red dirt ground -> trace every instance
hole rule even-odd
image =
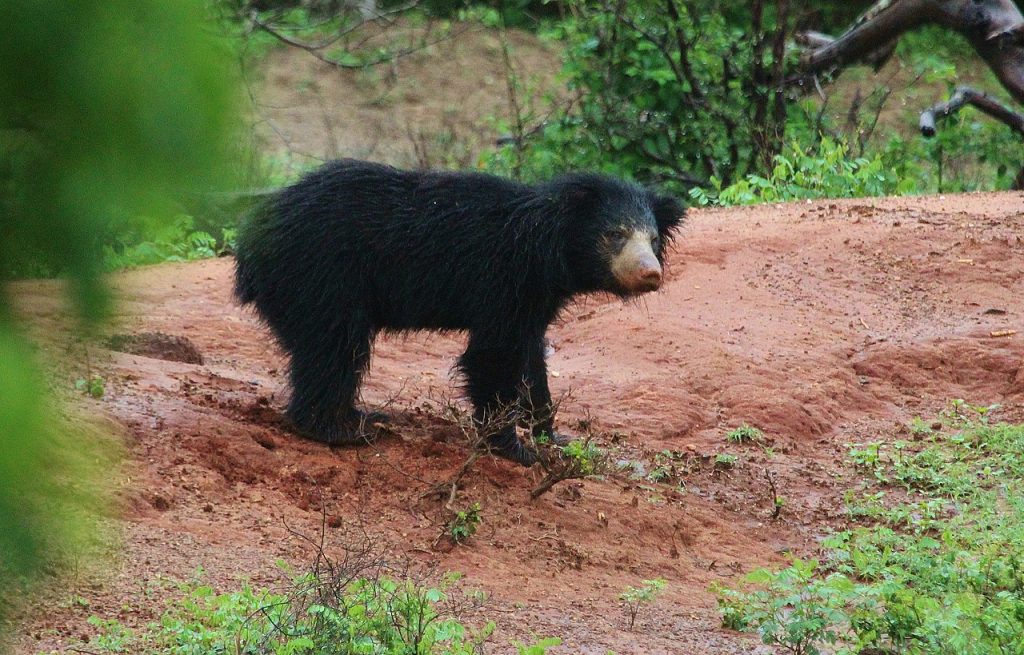
[[[569,427],[588,415],[601,432],[623,434],[615,452],[650,469],[654,453],[667,449],[684,453],[683,490],[622,475],[560,486],[534,502],[528,497],[539,473],[483,457],[464,481],[456,503],[480,502],[482,530],[467,544],[453,548],[436,545],[445,517],[441,501],[422,497],[431,484],[447,480],[468,456],[453,427],[432,414],[441,399],[458,393],[450,370],[464,340],[460,336],[421,334],[380,340],[363,396],[369,406],[391,403],[394,432],[371,446],[335,450],[297,438],[279,427],[279,411],[287,394],[281,356],[254,316],[231,301],[231,259],[158,266],[118,275],[113,280],[123,299],[117,333],[158,333],[189,338],[205,359],[202,366],[94,349],[91,365],[106,378],[106,396],[95,405],[123,426],[131,465],[123,497],[123,551],[115,574],[72,591],[89,603],[62,603],[27,623],[16,652],[85,648],[90,614],[141,624],[162,607],[146,593],[147,583],[165,577],[188,579],[199,565],[222,590],[247,577],[261,586],[281,581],[273,562],[280,557],[301,567],[313,551],[288,528],[316,536],[326,511],[328,551],[362,524],[397,556],[406,556],[418,566],[463,572],[468,586],[490,592],[488,615],[499,623],[491,652],[512,652],[508,641],[535,633],[563,637],[558,653],[768,653],[752,637],[721,630],[708,583],[733,580],[754,567],[781,563],[786,550],[812,556],[825,529],[842,515],[842,493],[855,477],[842,464],[847,442],[892,438],[915,415],[931,417],[954,398],[1002,404],[1004,417],[1024,417],[1024,193],[1005,193],[904,199],[837,201],[693,212],[673,252],[665,288],[635,304],[593,297],[570,309],[550,331],[552,390],[571,393],[561,408],[560,424]],[[31,282],[15,286],[25,312],[37,326],[59,321],[61,310],[55,283]],[[617,596],[626,587],[660,575],[668,588],[628,632]],[[725,432],[743,422],[762,428],[772,447],[728,444]],[[774,472],[785,506],[780,518],[773,520],[764,469]],[[712,456],[726,451],[740,456],[733,470],[715,470]]]

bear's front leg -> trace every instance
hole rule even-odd
[[[571,439],[554,431],[555,409],[548,386],[544,338],[542,336],[531,341],[527,355],[520,402],[527,424],[534,438],[544,435],[555,445],[566,445]]]
[[[507,341],[471,334],[467,349],[458,362],[466,377],[466,389],[475,409],[474,418],[481,432],[486,435],[490,447],[495,454],[519,463],[529,467],[538,460],[536,454],[519,440],[515,430],[519,408],[521,382],[524,378],[526,363],[526,348],[515,346]]]

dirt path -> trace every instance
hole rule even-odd
[[[421,566],[464,572],[469,586],[489,591],[499,628],[493,652],[508,652],[508,640],[536,634],[562,636],[561,653],[755,653],[753,640],[720,629],[708,585],[781,560],[784,550],[813,554],[817,539],[841,510],[841,495],[851,475],[841,464],[846,443],[890,437],[915,415],[932,416],[952,398],[1003,405],[1006,416],[1024,415],[1024,194],[1007,193],[909,199],[860,200],[694,212],[674,252],[665,289],[637,304],[592,298],[571,309],[550,333],[552,386],[555,393],[571,392],[559,416],[563,427],[589,416],[600,430],[623,435],[618,451],[648,472],[657,451],[683,452],[686,471],[664,485],[623,476],[562,487],[532,503],[527,496],[537,475],[501,461],[481,460],[467,479],[458,499],[482,504],[484,524],[470,544],[449,550],[435,545],[443,517],[438,501],[421,498],[430,483],[446,480],[467,456],[452,427],[430,414],[440,399],[456,393],[450,370],[463,339],[423,334],[379,341],[364,397],[371,406],[391,401],[397,433],[370,447],[334,450],[295,438],[277,424],[284,396],[282,358],[254,317],[230,299],[231,260],[151,267],[119,276],[123,333],[161,332],[189,338],[205,360],[201,365],[107,351],[98,367],[109,382],[98,406],[124,426],[132,462],[120,570],[97,587],[74,590],[90,604],[60,609],[30,625],[19,652],[67,648],[92,631],[84,622],[89,613],[142,622],[160,609],[143,590],[160,576],[187,579],[199,565],[224,589],[243,576],[263,585],[280,580],[273,563],[279,557],[301,566],[313,553],[289,528],[316,536],[326,509],[328,546],[344,542],[356,524],[365,526],[390,548]],[[667,591],[629,633],[616,597],[625,587],[658,576],[668,579]],[[54,284],[20,284],[25,309],[40,326],[58,317]],[[727,444],[724,433],[744,422],[764,429],[772,448]],[[781,518],[772,521],[764,469],[774,472],[786,504]],[[734,469],[716,472],[711,458],[726,451],[740,456]]]

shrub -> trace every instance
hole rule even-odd
[[[564,169],[587,168],[661,183],[679,192],[697,180],[715,177],[727,185],[736,177],[766,167],[781,147],[787,108],[779,82],[783,76],[788,17],[776,15],[772,4],[759,17],[748,4],[732,0],[726,3],[646,1],[598,5],[576,1],[567,3],[568,16],[546,34],[566,42],[563,75],[576,101],[570,109],[558,112],[524,143],[511,143],[490,158],[487,165],[502,172],[522,172],[525,177],[544,177]]]
[[[483,644],[493,635],[493,621],[476,630],[457,618],[461,612],[480,605],[483,597],[477,594],[462,595],[455,588],[460,576],[446,575],[437,585],[421,584],[413,579],[374,574],[350,578],[351,569],[334,575],[311,573],[296,577],[291,588],[283,593],[255,589],[245,583],[235,592],[219,593],[207,584],[181,585],[182,597],[172,602],[159,619],[139,630],[131,630],[115,620],[91,617],[89,622],[100,631],[89,643],[90,652],[111,653],[245,653],[249,655],[317,655],[333,653],[377,655],[475,655],[483,652]],[[556,639],[543,639],[532,645],[516,644],[521,652],[544,654],[545,649],[560,642]]]
[[[627,611],[629,631],[634,628],[635,622],[641,608],[653,602],[664,589],[667,581],[662,578],[644,580],[640,587],[629,587],[619,595],[619,599],[623,602]]]
[[[755,174],[751,174],[731,185],[725,186],[716,178],[712,178],[710,190],[698,188],[691,189],[690,196],[700,205],[745,205],[759,203],[825,198],[875,196],[890,194],[897,191],[899,180],[878,154],[872,158],[850,158],[848,148],[845,144],[824,138],[815,151],[793,142],[785,152],[775,157],[775,165],[768,177]]]

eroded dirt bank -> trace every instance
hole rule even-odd
[[[576,305],[550,333],[552,389],[568,395],[559,420],[567,428],[588,417],[605,434],[620,433],[619,453],[646,473],[659,450],[684,452],[688,473],[663,484],[622,476],[560,487],[535,502],[528,499],[538,474],[484,458],[467,478],[458,502],[480,502],[484,522],[471,543],[452,549],[437,546],[444,511],[423,492],[454,474],[468,453],[452,426],[434,415],[434,407],[458,392],[450,369],[463,343],[462,337],[424,334],[379,340],[363,399],[371,406],[389,404],[395,432],[371,447],[334,450],[296,438],[279,426],[285,394],[282,357],[254,317],[231,302],[231,259],[147,268],[114,278],[123,300],[117,332],[184,336],[200,351],[202,365],[93,348],[91,366],[106,378],[106,396],[95,405],[123,425],[131,461],[124,491],[124,553],[112,577],[73,591],[90,605],[52,608],[29,624],[17,651],[67,650],[93,631],[84,621],[90,613],[142,623],[162,608],[147,595],[145,582],[163,575],[186,580],[199,565],[224,589],[243,576],[263,585],[281,580],[273,562],[280,557],[301,566],[313,553],[291,530],[318,535],[326,512],[327,545],[343,542],[354,525],[363,524],[398,554],[420,565],[464,572],[469,586],[489,591],[499,629],[492,652],[509,652],[508,641],[534,633],[563,637],[562,653],[751,653],[755,642],[720,629],[708,584],[781,559],[784,550],[813,553],[817,539],[839,512],[850,474],[841,463],[848,443],[890,437],[913,415],[932,416],[952,398],[1004,405],[1003,416],[1024,417],[1024,194],[1009,193],[903,199],[857,200],[693,212],[672,257],[664,290],[634,304],[593,297]],[[616,597],[625,587],[658,576],[668,579],[667,591],[629,633]],[[20,305],[36,326],[60,320],[56,284],[31,282],[17,285]],[[728,445],[724,433],[743,422],[762,428],[771,447]],[[764,470],[773,471],[786,504],[782,517],[773,521]],[[711,459],[723,451],[739,455],[734,469],[715,471]]]

